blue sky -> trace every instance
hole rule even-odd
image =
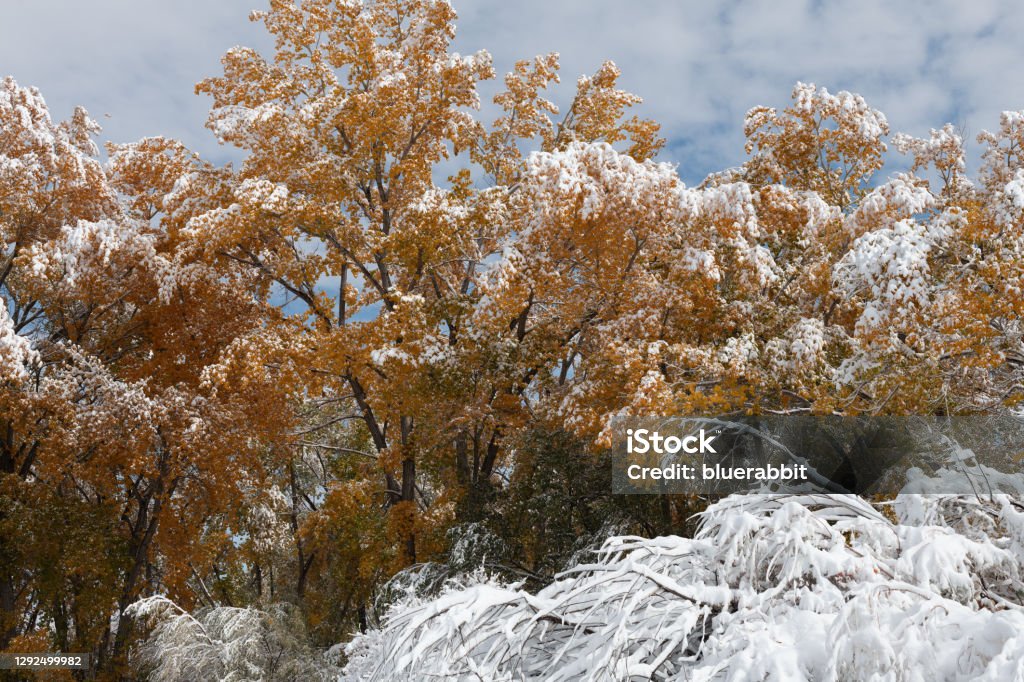
[[[795,80],[859,92],[887,115],[893,129],[921,135],[947,121],[965,125],[971,139],[982,129],[996,127],[1000,110],[1024,108],[1024,3],[995,1],[776,0],[772,2],[676,0],[452,0],[460,14],[457,50],[467,53],[486,47],[502,72],[517,59],[555,50],[562,54],[565,99],[575,78],[611,57],[623,69],[623,85],[646,98],[641,112],[660,120],[671,143],[662,158],[678,163],[682,177],[693,184],[707,173],[742,162],[742,121],[745,111],[756,104],[785,105]],[[267,49],[269,42],[258,25],[247,22],[248,10],[261,6],[260,0],[5,0],[0,6],[0,73],[40,87],[56,116],[65,117],[75,104],[84,104],[106,129],[103,138],[121,142],[156,133],[176,137],[209,158],[222,161],[228,154],[202,126],[210,101],[192,94],[195,81],[219,72],[218,58],[236,43]]]

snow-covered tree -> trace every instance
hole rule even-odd
[[[508,450],[506,440],[527,417],[522,398],[550,352],[549,341],[528,333],[527,318],[548,301],[532,309],[528,291],[482,313],[491,268],[518,227],[508,213],[527,209],[525,200],[510,208],[513,196],[539,173],[537,161],[525,158],[522,145],[534,142],[551,154],[601,154],[601,145],[618,143],[639,164],[660,146],[653,123],[623,116],[640,99],[616,88],[619,72],[610,62],[578,82],[571,109],[556,123],[557,108],[539,93],[557,78],[557,55],[518,64],[495,101],[504,113],[490,128],[479,122],[477,82],[494,77],[488,53],[465,56],[450,51],[456,13],[447,1],[396,0],[356,3],[319,0],[277,3],[253,15],[276,39],[273,59],[240,47],[224,55],[224,75],[204,81],[197,89],[214,97],[209,126],[222,140],[248,152],[243,166],[231,179],[231,193],[220,206],[195,214],[184,233],[221,268],[244,271],[254,279],[254,292],[266,301],[285,295],[292,318],[276,320],[262,350],[240,346],[245,356],[296,367],[296,396],[344,396],[370,436],[368,455],[376,459],[389,506],[389,533],[403,546],[390,571],[441,550],[453,502],[470,486],[489,487]],[[436,183],[439,165],[460,154],[469,168]],[[482,187],[476,173],[490,178]]]
[[[230,540],[235,501],[243,499],[242,471],[257,479],[262,474],[256,457],[283,427],[287,413],[272,383],[259,376],[241,376],[220,364],[224,350],[237,339],[257,333],[262,320],[245,286],[197,259],[176,237],[176,184],[191,180],[213,197],[218,175],[175,143],[157,139],[109,148],[109,163],[101,164],[93,137],[99,129],[81,108],[67,122],[54,123],[39,92],[7,78],[0,83],[0,511],[0,647],[21,651],[46,637],[48,650],[92,651],[104,671],[124,652],[131,631],[119,618],[139,596],[165,590],[190,606],[197,596],[192,584]]]

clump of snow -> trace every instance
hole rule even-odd
[[[1012,179],[1005,185],[1004,192],[1007,203],[1014,209],[1018,211],[1024,211],[1024,169],[1017,169]]]
[[[772,339],[767,345],[767,350],[777,371],[790,373],[798,375],[814,369],[822,363],[827,346],[827,331],[825,325],[817,318],[802,318],[788,329],[784,338]]]
[[[161,300],[167,301],[183,274],[168,258],[157,251],[157,236],[144,223],[127,219],[102,219],[97,221],[79,220],[76,224],[64,226],[55,238],[46,242],[32,245],[28,251],[31,272],[38,278],[47,278],[68,295],[89,282],[100,288],[107,287],[116,276],[112,273],[146,271],[155,278]]]
[[[757,362],[759,355],[759,350],[753,334],[747,333],[741,336],[729,338],[718,353],[718,360],[724,365],[732,368],[736,373],[741,373],[750,366]]]
[[[929,258],[950,233],[948,221],[938,220],[924,224],[908,218],[899,221],[889,227],[868,232],[856,239],[851,248],[836,265],[834,276],[836,287],[849,297],[862,296],[865,300],[864,309],[857,324],[858,329],[863,330],[878,328],[888,323],[893,316],[926,307],[932,293]]]
[[[38,361],[38,355],[28,339],[18,334],[15,329],[13,321],[8,313],[4,299],[0,296],[0,381],[15,381],[24,380],[28,374],[28,367]]]
[[[868,230],[883,227],[890,227],[897,221],[910,218],[917,214],[923,213],[936,205],[936,200],[926,185],[905,174],[898,174],[893,178],[874,189],[861,200],[856,210],[847,220],[847,227],[852,234],[859,235]]]
[[[287,210],[289,193],[287,186],[264,179],[246,179],[241,184],[238,190],[238,196],[243,205],[273,213],[281,213]]]
[[[828,112],[841,112],[842,116],[854,122],[853,128],[863,139],[877,139],[889,133],[887,118],[881,112],[870,107],[861,95],[845,91],[832,94],[825,87],[818,88],[812,83],[797,82],[792,91],[796,109],[808,112],[821,110]]]

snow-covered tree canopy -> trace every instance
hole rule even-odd
[[[36,650],[91,651],[103,669],[127,652],[129,628],[119,626],[126,608],[141,595],[167,591],[189,606],[194,569],[230,546],[236,506],[263,474],[258,459],[288,418],[279,392],[258,376],[240,377],[220,362],[226,346],[261,329],[259,308],[242,282],[200,260],[174,236],[182,211],[203,208],[202,199],[175,197],[189,177],[212,198],[220,174],[171,141],[151,140],[111,147],[105,164],[92,138],[100,128],[79,108],[68,122],[54,122],[39,92],[7,78],[0,81],[0,543],[4,557],[0,564],[0,649],[18,651]],[[254,457],[241,473],[237,462]]]

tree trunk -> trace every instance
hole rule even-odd
[[[413,525],[410,529],[406,541],[406,553],[410,564],[416,564],[416,553],[415,520],[416,467],[414,458],[409,452],[410,439],[412,428],[412,419],[407,417],[401,417],[401,428],[402,442],[405,456],[402,462],[402,477],[401,500],[408,503],[410,519]]]

